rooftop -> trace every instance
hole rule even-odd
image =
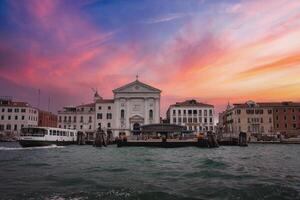
[[[193,99],[189,100],[188,100],[181,102],[175,102],[177,103],[169,106],[180,107],[214,107],[213,105],[202,103],[197,101]]]
[[[257,107],[300,107],[300,102],[284,101],[286,102],[260,102],[248,101],[245,103],[237,103],[232,105],[236,108],[240,108]]]

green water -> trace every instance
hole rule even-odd
[[[171,149],[131,147],[118,148],[114,145],[107,148],[97,148],[90,146],[78,146],[56,147],[22,149],[15,143],[0,143],[0,199],[53,199],[57,200],[66,199],[160,199],[268,199],[300,199],[300,145],[265,145],[259,144],[246,147],[222,147],[214,149],[207,149],[192,147]]]

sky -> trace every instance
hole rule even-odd
[[[97,89],[103,98],[113,98],[112,90],[135,80],[136,74],[140,75],[139,80],[162,90],[161,105],[161,113],[163,117],[168,105],[188,99],[194,99],[214,105],[217,113],[223,110],[228,103],[240,103],[248,100],[261,101],[300,101],[300,1],[295,0],[161,0],[8,0],[0,0],[0,96],[12,96],[16,100],[29,102],[36,107],[38,103],[38,90],[40,90],[41,108],[48,109],[48,101],[50,97],[50,111],[55,112],[65,106],[92,102],[93,89]]]

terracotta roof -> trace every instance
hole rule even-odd
[[[96,103],[114,103],[114,99],[98,99],[100,100],[96,100]]]
[[[175,102],[177,103],[170,106],[180,107],[182,106],[197,107],[214,107],[213,105],[202,103],[197,101],[193,99],[192,100],[188,100],[181,102]]]

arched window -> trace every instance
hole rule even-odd
[[[153,110],[149,110],[149,119],[153,119]]]
[[[121,119],[124,119],[125,117],[125,113],[123,109],[121,111]]]

